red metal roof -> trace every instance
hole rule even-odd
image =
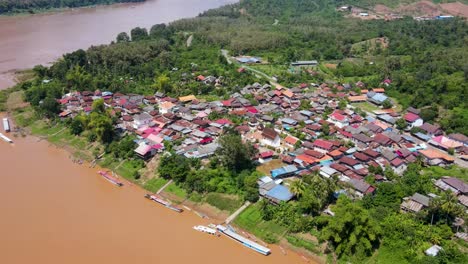
[[[409,122],[413,122],[420,118],[419,116],[413,113],[408,112],[409,113],[407,113],[404,115],[404,119]]]
[[[318,139],[313,142],[314,146],[327,150],[331,149],[333,147],[333,143],[323,140],[319,139]]]

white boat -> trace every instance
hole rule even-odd
[[[10,132],[11,129],[9,123],[8,118],[3,118],[3,125],[5,132]]]
[[[209,234],[216,235],[216,230],[212,228],[207,227],[202,225],[196,225],[198,226],[194,226],[193,229],[198,230],[196,231],[204,232]]]
[[[13,141],[9,138],[4,135],[5,134],[0,133],[0,138],[9,143],[13,143]]]

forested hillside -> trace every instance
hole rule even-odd
[[[28,12],[34,12],[34,10],[42,9],[57,8],[63,8],[68,7],[73,8],[78,7],[95,5],[100,4],[107,4],[129,2],[142,2],[146,0],[0,0],[0,14],[9,13],[30,11]]]
[[[343,0],[339,0],[337,3],[354,5],[364,7],[373,7],[378,4],[385,5],[389,7],[396,7],[399,5],[405,5],[414,3],[419,1],[421,0],[371,0],[373,1],[365,0],[348,0],[350,1]],[[432,2],[436,4],[441,3],[448,3],[459,2],[463,3],[468,4],[468,0],[451,0],[433,1],[429,0],[429,2]]]

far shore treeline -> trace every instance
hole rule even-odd
[[[269,65],[259,65],[285,87],[297,87],[303,83],[330,83],[349,84],[354,91],[361,91],[356,85],[360,80],[371,88],[381,87],[386,79],[385,90],[404,110],[410,106],[421,109],[421,116],[426,122],[439,123],[446,133],[468,133],[468,51],[467,47],[468,31],[466,21],[457,18],[437,21],[416,21],[410,17],[389,21],[348,18],[335,9],[344,2],[325,0],[310,1],[298,0],[245,0],[238,3],[207,11],[195,18],[183,19],[167,24],[159,24],[147,29],[138,27],[119,34],[111,44],[96,46],[66,54],[50,67],[34,66],[35,79],[18,84],[14,89],[24,91],[25,98],[42,118],[55,119],[61,110],[57,100],[70,91],[109,91],[115,93],[150,95],[161,92],[173,98],[192,94],[205,101],[226,100],[245,86],[257,82],[263,84],[270,81],[227,60],[222,51],[228,52],[230,56],[249,55],[263,58]],[[335,195],[337,180],[321,178],[318,174],[306,175],[289,186],[296,196],[296,201],[275,206],[259,198],[256,179],[261,176],[252,160],[258,153],[250,143],[243,143],[238,132],[229,130],[219,138],[220,149],[215,156],[202,164],[201,160],[168,153],[161,155],[156,172],[164,180],[173,180],[193,200],[201,201],[207,197],[222,208],[230,208],[231,197],[238,197],[236,205],[246,201],[257,202],[247,209],[252,213],[246,223],[255,218],[262,224],[262,239],[274,243],[281,239],[314,252],[325,252],[332,263],[467,263],[466,243],[453,240],[455,218],[464,214],[456,204],[453,194],[441,194],[437,204],[419,215],[401,214],[399,206],[403,198],[414,194],[436,192],[432,182],[435,177],[418,159],[400,176],[381,168],[371,173],[385,176],[390,181],[379,183],[376,195],[352,201],[342,195],[336,200]],[[131,159],[138,166],[144,167],[144,161],[134,158],[134,142],[131,136],[120,137],[112,132],[116,117],[105,108],[102,100],[96,100],[89,115],[82,114],[72,120],[58,121],[70,128],[71,133],[102,144],[105,154],[119,160]],[[316,71],[291,72],[290,67],[292,61],[319,60]],[[206,84],[196,80],[199,75],[222,77],[222,85]],[[442,245],[444,249],[437,257],[426,256],[423,252],[433,244]],[[317,237],[323,248],[306,243],[302,239],[310,235]],[[333,200],[335,217],[321,214]],[[212,113],[207,117],[211,120],[227,117]],[[241,117],[229,117],[238,125],[244,121]],[[175,142],[168,142],[164,147],[170,153]],[[384,38],[386,46],[370,41]],[[254,106],[257,100],[252,96],[248,98]],[[270,230],[282,230],[281,234],[275,234]]]
[[[35,13],[36,11],[49,9],[54,8],[74,8],[87,6],[119,3],[142,2],[146,0],[0,0],[0,14],[19,13],[26,12]]]

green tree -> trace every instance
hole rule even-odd
[[[84,127],[82,122],[78,118],[74,118],[71,122],[70,126],[70,130],[72,134],[76,135],[80,135],[84,130]]]
[[[171,81],[170,83],[170,78],[166,75],[161,75],[156,78],[155,79],[154,85],[153,85],[156,90],[159,91],[166,93],[171,92],[172,88]]]
[[[68,71],[66,75],[66,79],[70,88],[75,90],[82,91],[90,88],[91,86],[92,80],[92,76],[88,73],[87,73],[83,67],[78,65],[79,66],[75,66],[70,70]]]
[[[347,101],[343,99],[344,100],[340,100],[338,104],[339,109],[343,110],[345,109],[347,105]]]
[[[405,119],[401,118],[396,120],[396,125],[399,130],[401,130],[405,129],[408,125],[408,124]]]
[[[88,126],[96,136],[98,140],[104,143],[109,143],[112,141],[113,137],[113,133],[114,129],[112,119],[106,115],[100,114],[96,112],[92,112],[90,115],[90,120]]]
[[[116,38],[116,42],[118,43],[125,42],[129,42],[130,40],[130,39],[129,35],[125,32],[122,32],[118,34]]]
[[[300,197],[305,193],[306,189],[306,184],[301,180],[295,180],[297,181],[293,181],[290,185],[290,190],[296,197]]]
[[[442,221],[448,224],[452,224],[456,217],[464,216],[464,210],[462,206],[458,204],[457,196],[450,191],[446,191],[439,197],[435,198],[431,200],[430,207],[431,223],[435,223],[439,221]]]
[[[356,203],[354,203],[344,196],[340,196],[336,205],[333,209],[336,215],[332,217],[328,217],[328,222],[326,226],[322,231],[321,238],[330,242],[338,256],[354,256],[358,258],[369,256],[378,245],[381,232],[379,225],[371,218],[368,211]]]
[[[328,136],[330,133],[330,127],[328,123],[323,123],[325,124],[322,124],[321,128],[321,132],[322,132],[324,136]]]
[[[420,117],[425,121],[423,122],[433,122],[438,116],[438,109],[437,105],[431,105],[431,107],[426,108],[422,109],[420,113]]]
[[[92,111],[102,114],[106,113],[105,112],[105,109],[104,100],[101,98],[94,101],[93,100],[92,107]]]
[[[162,156],[160,162],[158,169],[158,172],[160,176],[166,179],[172,179],[177,182],[184,182],[191,170],[188,159],[180,155],[172,154],[167,153]]]
[[[56,116],[56,114],[60,112],[60,106],[56,99],[49,96],[48,96],[42,101],[41,108],[43,112],[46,117],[51,118]]]
[[[249,170],[254,168],[253,160],[257,153],[257,151],[250,142],[243,143],[240,135],[233,132],[228,132],[228,133],[220,137],[218,142],[220,146],[216,152],[218,158],[222,165],[223,165],[230,170],[237,172],[244,170]]]
[[[388,109],[393,107],[393,105],[390,99],[386,99],[382,104],[382,106],[384,109]]]
[[[138,41],[143,40],[148,38],[148,33],[146,28],[136,27],[137,28],[133,28],[130,33],[132,42],[133,41]]]

